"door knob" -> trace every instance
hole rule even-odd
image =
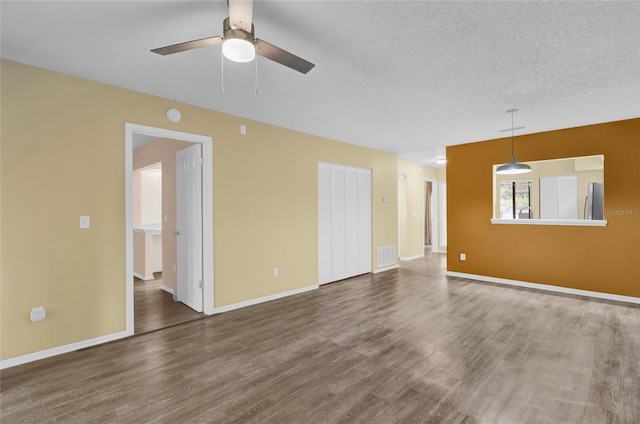
[[[181,233],[177,230],[175,231],[173,231],[173,235],[175,236],[179,236],[180,234]]]

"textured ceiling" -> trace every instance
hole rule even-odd
[[[148,51],[153,48],[222,33],[222,21],[227,15],[226,1],[49,1],[1,1],[1,25],[1,57],[8,59],[237,115],[320,136],[399,154],[403,158],[429,164],[437,156],[444,155],[444,146],[507,136],[498,130],[512,127],[506,109],[519,108],[514,125],[527,127],[520,134],[640,117],[640,2],[538,2],[327,1],[255,1],[253,17],[257,36],[317,64],[309,74],[303,75],[262,58],[258,59],[258,93],[254,93],[256,65],[224,62],[224,96],[221,92],[221,54],[219,46],[162,57]]]

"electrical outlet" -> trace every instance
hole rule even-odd
[[[273,275],[274,277],[278,277],[279,275],[279,269],[278,267],[274,267],[273,270]]]
[[[464,262],[465,260],[466,262],[466,253],[460,253],[459,257],[460,261]]]
[[[82,229],[89,229],[90,227],[90,217],[88,216],[80,216],[79,219],[79,228]]]
[[[44,320],[46,317],[46,311],[44,307],[36,307],[32,309],[30,313],[30,321],[32,322],[36,322]]]

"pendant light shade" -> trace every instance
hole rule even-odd
[[[519,109],[511,109],[506,112],[511,113],[512,119],[511,134],[512,132],[511,142],[511,146],[512,154],[509,163],[499,166],[496,170],[496,174],[505,175],[521,174],[530,172],[532,171],[531,167],[527,164],[517,162],[515,158],[514,149],[514,137],[513,133],[514,129],[513,122],[513,114]]]
[[[531,172],[532,170],[529,165],[522,163],[517,162],[514,156],[511,156],[509,163],[499,166],[496,171],[497,174],[509,175],[510,174],[519,174]]]

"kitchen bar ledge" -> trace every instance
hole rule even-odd
[[[493,224],[529,225],[547,225],[570,226],[579,226],[602,227],[608,224],[608,220],[584,220],[562,219],[492,219],[489,221]]]

